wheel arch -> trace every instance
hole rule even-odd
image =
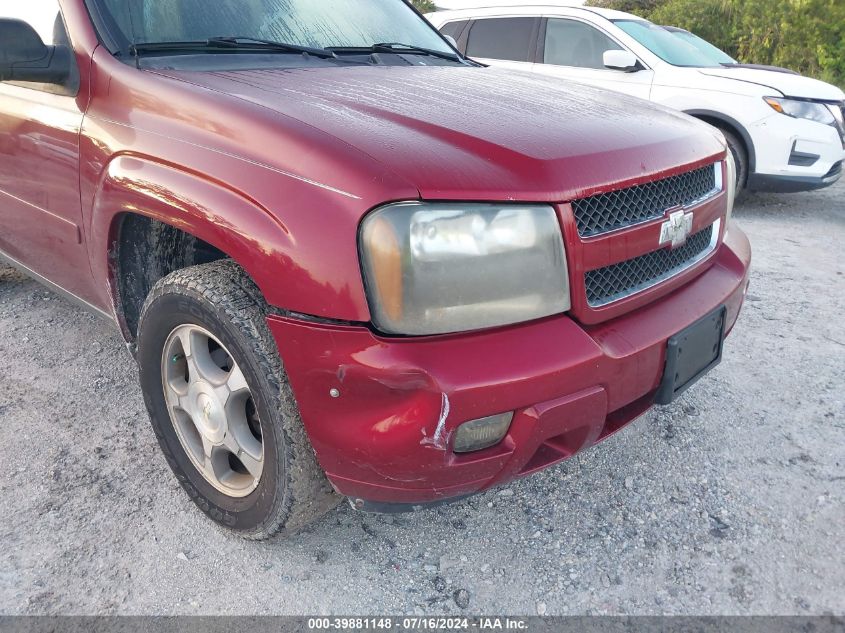
[[[213,181],[171,165],[129,155],[120,155],[110,162],[97,188],[91,214],[91,266],[96,278],[107,280],[108,297],[124,338],[133,343],[137,333],[137,320],[147,292],[158,279],[180,268],[226,258],[237,262],[253,280],[271,305],[284,306],[284,299],[278,281],[289,265],[290,235],[283,223],[255,201],[222,183]],[[134,257],[127,257],[126,249],[135,249]]]
[[[749,163],[749,176],[756,172],[756,154],[752,138],[746,128],[738,121],[732,117],[721,112],[705,109],[688,109],[683,112],[717,128],[725,128],[739,138],[743,143]]]

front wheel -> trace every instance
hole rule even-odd
[[[266,321],[266,306],[257,288],[239,266],[227,260],[176,271],[156,284],[146,301],[139,324],[138,355],[141,383],[152,424],[167,461],[189,496],[210,518],[247,538],[265,539],[279,532],[292,532],[325,513],[339,502],[318,465],[299,416],[295,401]]]

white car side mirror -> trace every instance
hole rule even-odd
[[[627,72],[634,72],[641,69],[638,59],[634,54],[628,51],[620,50],[609,50],[604,52],[603,57],[603,63],[606,68]]]
[[[457,49],[458,47],[457,40],[456,42],[455,38],[450,35],[442,35],[453,47]]]

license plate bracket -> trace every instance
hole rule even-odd
[[[721,362],[726,322],[726,307],[722,306],[670,338],[667,343],[664,374],[654,402],[662,405],[669,404],[704,375]]]

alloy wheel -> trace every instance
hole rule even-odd
[[[218,339],[205,329],[195,325],[181,325],[173,330],[166,340],[162,355],[162,382],[170,418],[183,449],[195,467],[212,486],[222,493],[232,497],[245,497],[254,491],[260,482],[264,467],[264,450],[261,424],[251,392],[243,373],[232,355]]]

